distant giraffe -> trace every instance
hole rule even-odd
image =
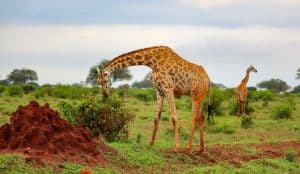
[[[248,89],[247,91],[247,86],[246,86],[249,79],[249,76],[250,72],[255,72],[256,74],[257,70],[251,65],[247,68],[246,75],[236,89],[237,103],[237,116],[240,116],[244,114],[245,112],[245,108],[247,96]]]
[[[188,144],[185,149],[189,151],[192,147],[192,143],[196,124],[199,124],[200,128],[200,146],[199,153],[204,152],[204,143],[203,139],[204,125],[204,116],[202,112],[202,102],[208,90],[209,90],[210,82],[209,78],[203,67],[192,63],[177,55],[173,50],[166,46],[156,46],[137,50],[118,56],[108,63],[102,71],[98,71],[98,79],[102,89],[103,94],[106,98],[109,93],[109,88],[111,84],[110,77],[110,73],[118,69],[125,67],[137,65],[144,65],[150,67],[152,70],[150,78],[157,92],[157,104],[152,137],[150,141],[150,145],[154,144],[159,121],[161,116],[163,102],[166,97],[171,113],[174,130],[174,134],[175,144],[174,151],[178,152],[179,146],[178,121],[174,95],[178,96],[186,94],[190,95],[192,100],[192,110],[193,116],[191,130]]]

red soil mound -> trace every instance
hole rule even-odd
[[[68,122],[59,117],[58,113],[50,108],[48,103],[41,107],[36,101],[31,101],[29,105],[25,106],[19,106],[16,112],[12,113],[10,120],[12,124],[6,124],[0,127],[0,152],[20,152],[26,154],[29,160],[33,160],[41,163],[44,159],[49,160],[65,160],[88,164],[89,165],[102,164],[107,162],[102,154],[108,151],[113,151],[105,145],[103,141],[93,139],[90,130],[85,128],[75,128]]]

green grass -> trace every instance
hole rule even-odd
[[[165,151],[171,150],[174,145],[174,135],[170,112],[166,102],[164,102],[163,109],[154,146],[150,147],[148,143],[152,134],[156,104],[155,100],[142,101],[133,96],[130,96],[123,99],[126,108],[130,110],[136,114],[136,120],[130,125],[128,142],[119,142],[109,143],[110,146],[119,151],[120,156],[117,157],[108,155],[108,158],[114,161],[117,165],[129,167],[124,172],[131,173],[161,173],[162,171],[166,173],[300,173],[300,164],[299,159],[292,163],[283,158],[279,159],[265,159],[244,163],[239,169],[230,165],[220,163],[212,166],[208,166],[201,164],[194,164],[188,155],[182,154],[175,154],[170,157],[165,157]],[[271,108],[275,106],[280,102],[286,100],[285,96],[275,95],[269,103],[268,107],[263,106],[263,102],[259,100],[251,103],[255,110],[251,115],[254,123],[250,128],[246,129],[241,128],[241,119],[236,116],[226,114],[214,117],[215,125],[206,125],[205,132],[205,145],[220,144],[236,144],[259,143],[290,141],[300,141],[300,97],[294,97],[296,104],[290,119],[273,119],[271,115]],[[54,166],[58,164],[51,164],[47,167],[39,168],[29,163],[26,163],[21,155],[0,155],[0,173],[76,173],[87,166],[71,163],[62,164],[64,168],[58,171]],[[184,147],[187,143],[192,121],[191,107],[189,98],[182,97],[176,100],[180,131],[180,146]],[[10,97],[1,93],[0,102],[0,125],[9,122],[9,117],[10,113],[15,111],[19,105],[27,105],[29,101],[35,99],[34,93],[30,93],[21,97]],[[66,101],[69,103],[77,103],[81,100],[75,99],[71,100],[51,97],[41,97],[37,100],[42,104],[48,102],[51,108],[57,109],[57,106],[60,101]],[[112,166],[107,168],[95,167],[90,169],[95,173],[120,173],[118,168]],[[225,100],[221,107],[224,113],[228,113],[229,100]],[[199,145],[199,129],[196,129],[194,137],[194,146]],[[250,154],[257,153],[256,149],[247,147],[246,152]],[[137,136],[139,140],[137,144]]]

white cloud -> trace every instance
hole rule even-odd
[[[194,62],[204,66],[207,70],[212,80],[230,86],[236,85],[241,80],[247,66],[250,64],[256,65],[259,73],[253,76],[248,85],[254,85],[263,79],[280,78],[287,81],[291,85],[296,85],[295,75],[296,69],[300,66],[299,58],[297,57],[300,53],[300,30],[295,28],[249,27],[231,29],[225,28],[170,25],[104,25],[82,26],[33,26],[9,25],[7,26],[0,26],[0,73],[2,77],[7,74],[14,68],[26,67],[36,69],[41,83],[58,83],[56,82],[68,83],[84,81],[90,67],[105,58],[110,59],[118,55],[132,50],[155,45],[168,45],[182,56]],[[144,68],[131,68],[135,79],[141,80],[149,70]]]

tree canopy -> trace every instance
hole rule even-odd
[[[132,85],[132,87],[137,88],[149,88],[153,87],[152,84],[151,80],[149,80],[150,73],[148,73],[142,81],[135,81]]]
[[[37,73],[33,70],[24,68],[22,69],[14,69],[7,77],[7,81],[14,84],[24,84],[30,82],[37,81],[38,79]]]
[[[290,87],[286,82],[279,79],[273,79],[269,80],[263,81],[256,85],[260,88],[265,88],[270,90],[274,92],[284,92],[291,88]]]
[[[97,74],[97,66],[100,70],[104,69],[105,65],[110,61],[106,59],[105,59],[99,63],[100,64],[94,66],[90,68],[89,73],[87,77],[86,82],[94,86],[98,85]],[[111,73],[111,77],[113,81],[113,82],[125,80],[129,80],[133,77],[132,76],[129,71],[128,68],[121,68],[123,69],[119,69]]]

